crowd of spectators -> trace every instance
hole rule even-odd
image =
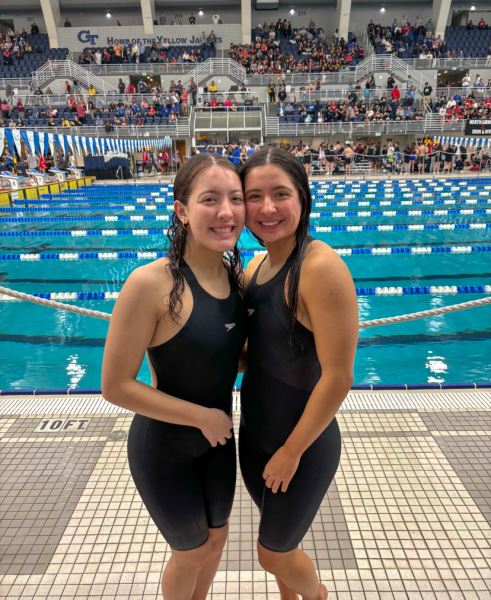
[[[350,35],[350,40],[346,41],[343,37],[335,36],[331,44],[327,45],[325,34],[322,28],[317,28],[315,23],[311,18],[308,26],[297,29],[292,29],[290,20],[279,18],[277,22],[265,23],[257,27],[252,33],[252,44],[231,44],[229,50],[229,57],[243,65],[249,75],[256,76],[264,74],[284,74],[341,72],[364,58],[364,51],[360,46],[354,33]]]
[[[199,63],[215,55],[217,39],[213,30],[208,34],[202,32],[202,44],[196,47],[186,46],[171,46],[166,37],[160,44],[155,39],[150,46],[146,46],[139,42],[132,43],[128,38],[124,44],[114,43],[102,48],[86,48],[79,54],[78,63],[85,65],[98,65],[132,63],[143,63],[176,64]]]
[[[112,100],[107,97],[99,97],[89,89],[89,96],[82,97],[80,86],[77,81],[65,82],[65,94],[53,99],[53,104],[24,106],[20,98],[12,109],[6,100],[1,101],[0,127],[55,127],[86,126],[105,127],[108,132],[117,127],[160,125],[175,125],[179,116],[188,116],[189,93],[180,82],[171,81],[168,89],[164,89],[160,84],[146,89],[146,97],[140,98],[131,96],[139,92],[131,82],[126,88],[120,78],[125,98]],[[54,101],[66,98],[66,102],[61,106]],[[37,87],[34,96],[38,96],[43,93]]]
[[[464,51],[464,42],[460,48],[452,40],[450,45],[440,35],[434,36],[434,25],[431,18],[425,22],[418,16],[412,24],[404,14],[402,19],[394,19],[391,25],[386,26],[374,23],[372,19],[367,27],[367,35],[377,54],[394,54],[401,58],[428,59],[464,59],[469,57],[472,53]],[[477,29],[489,29],[482,17]],[[468,31],[474,29],[472,19],[466,27]],[[479,50],[475,49],[472,55],[479,56]],[[487,54],[491,56],[491,45]]]

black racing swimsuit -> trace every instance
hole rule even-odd
[[[312,392],[321,375],[321,367],[317,357],[313,333],[300,323],[296,323],[293,334],[293,349],[288,345],[289,327],[289,311],[285,298],[285,284],[289,270],[297,251],[296,247],[283,267],[273,278],[261,285],[257,284],[258,267],[251,280],[246,295],[248,338],[247,365],[241,389],[241,425],[239,437],[239,459],[244,482],[252,498],[261,511],[259,541],[267,549],[277,552],[287,552],[296,548],[309,528],[337,470],[341,452],[341,439],[338,425],[335,418],[303,455],[286,492],[273,493],[265,484],[262,474],[271,457],[286,441],[301,417]]]
[[[236,451],[234,438],[229,439],[224,446],[212,447],[199,428],[166,423],[135,413],[128,437],[128,458],[132,477],[149,514],[172,549],[184,552],[199,547],[207,541],[210,529],[224,526],[229,519],[235,491],[236,475]],[[230,295],[225,299],[216,299],[201,287],[189,266],[183,262],[181,270],[192,292],[193,308],[187,323],[173,338],[159,346],[148,348],[147,353],[157,378],[157,389],[177,398],[210,408],[220,409],[230,416],[232,409],[232,390],[237,373],[239,357],[245,342],[245,311],[243,302],[230,276]]]

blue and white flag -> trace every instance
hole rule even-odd
[[[82,136],[81,140],[85,154],[88,155],[87,142],[87,138],[83,137]]]
[[[20,131],[18,129],[14,129],[13,131],[12,129],[13,139],[20,157],[22,152],[21,141]]]
[[[34,132],[32,131],[28,131],[26,132],[30,148],[31,148],[31,153],[34,154],[36,153],[36,149],[34,139]]]
[[[70,136],[66,136],[71,150],[74,155],[75,153],[75,149],[73,136],[69,135]]]
[[[54,148],[54,134],[50,133],[48,133],[48,141],[51,154],[54,158],[55,153]]]
[[[95,143],[97,150],[97,154],[100,154],[101,152],[101,150],[99,138],[94,138]]]

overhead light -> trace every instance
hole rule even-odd
[[[470,10],[473,11],[477,10],[476,9],[476,7],[475,6],[471,6]]]
[[[380,12],[385,12],[385,8],[383,6],[380,10]]]
[[[290,12],[291,15],[294,15],[295,14],[295,10],[293,9],[291,9]]]
[[[198,16],[203,16],[204,14],[202,10],[200,10],[198,14],[200,15]]]
[[[108,12],[106,15],[107,18],[111,18],[111,14]]]

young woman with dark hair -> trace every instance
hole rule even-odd
[[[177,174],[174,187],[174,211],[168,233],[170,243],[167,256],[134,270],[126,281],[113,311],[105,348],[102,372],[102,391],[107,401],[135,412],[127,444],[129,465],[134,482],[151,517],[173,551],[161,579],[164,600],[205,600],[217,570],[226,539],[236,480],[236,452],[231,419],[231,397],[240,355],[245,342],[245,312],[242,297],[242,258],[236,245],[245,222],[245,208],[241,183],[237,170],[231,163],[212,154],[201,153],[188,160]],[[146,353],[152,376],[152,386],[136,380]]]
[[[259,561],[265,570],[275,575],[283,600],[296,600],[299,594],[306,600],[325,600],[328,590],[320,584],[313,561],[298,546],[310,526],[338,468],[341,451],[341,436],[335,416],[353,382],[353,367],[358,337],[358,304],[353,280],[345,263],[330,246],[309,236],[309,218],[312,204],[308,178],[302,164],[286,150],[271,148],[255,154],[247,161],[241,172],[245,195],[247,224],[252,234],[268,251],[267,255],[253,258],[246,271],[246,297],[248,335],[247,364],[241,390],[241,426],[239,438],[239,459],[244,482],[261,514],[258,544]]]

